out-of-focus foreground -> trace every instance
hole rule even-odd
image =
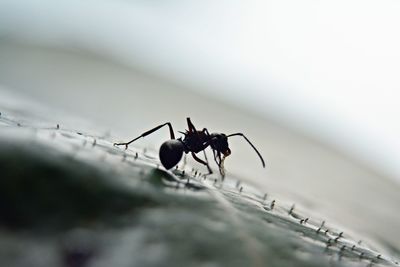
[[[7,105],[1,105],[0,128],[0,166],[3,174],[0,180],[0,230],[0,264],[11,267],[28,266],[92,267],[101,266],[288,266],[363,266],[367,265],[388,266],[398,266],[398,262],[387,248],[377,248],[375,242],[365,241],[364,236],[354,235],[310,213],[305,209],[276,196],[273,192],[264,193],[243,181],[228,175],[223,182],[214,176],[203,176],[200,170],[183,163],[170,171],[161,170],[156,154],[132,146],[127,150],[113,146],[113,137],[92,125],[81,126],[79,131],[71,128],[67,124],[78,125],[79,121],[67,115],[57,119],[62,125],[52,120],[58,112],[33,105],[2,90],[1,95],[8,100]]]

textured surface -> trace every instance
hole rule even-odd
[[[167,172],[160,167],[155,153],[132,147],[126,150],[111,145],[115,139],[95,127],[83,129],[65,127],[63,122],[54,123],[35,115],[36,111],[29,106],[29,113],[24,113],[28,106],[19,104],[13,109],[9,107],[1,107],[0,126],[0,166],[3,172],[0,182],[0,262],[2,266],[363,266],[374,265],[395,266],[399,264],[385,252],[342,232],[340,227],[323,222],[323,218],[309,218],[309,213],[282,199],[275,199],[271,191],[268,195],[229,175],[222,184],[217,176],[204,177],[198,170],[181,164],[172,172]]]
[[[353,230],[365,240],[370,240],[381,244],[395,254],[399,255],[400,241],[400,214],[397,210],[400,202],[400,184],[383,172],[373,169],[375,164],[366,164],[337,151],[337,147],[330,147],[308,137],[281,127],[267,118],[261,117],[235,106],[230,106],[210,96],[194,94],[182,86],[171,84],[167,77],[161,79],[150,73],[143,74],[139,70],[111,62],[109,58],[68,49],[45,47],[19,42],[8,42],[2,39],[0,43],[0,84],[12,92],[27,95],[54,108],[49,111],[37,113],[47,118],[37,122],[47,122],[42,127],[59,123],[66,129],[77,129],[91,133],[104,132],[99,127],[103,127],[115,134],[113,140],[124,141],[158,124],[170,121],[175,130],[185,130],[185,117],[191,117],[197,128],[207,127],[210,132],[232,133],[241,131],[248,136],[264,156],[268,168],[262,169],[256,155],[243,140],[234,137],[230,142],[232,154],[225,162],[226,169],[229,176],[233,175],[276,197],[296,204],[297,208],[305,207],[328,222],[346,227],[345,232]],[[167,128],[143,139],[134,145],[157,151],[160,146],[168,137]],[[25,115],[31,108],[19,98],[13,102],[4,97],[4,92],[0,92],[0,106],[19,109]],[[77,118],[87,118],[96,123],[94,127],[88,128],[86,123],[78,123]],[[75,115],[72,121],[64,114],[59,114],[54,110],[62,110]],[[370,154],[376,154],[375,150],[371,149]],[[191,164],[202,169],[197,163]],[[389,155],[381,155],[383,160]],[[321,126],[315,125],[317,131]],[[371,146],[379,145],[371,142]]]

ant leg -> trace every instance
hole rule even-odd
[[[219,163],[217,159],[217,155],[218,151],[217,153],[215,149],[212,149],[213,154],[214,158],[214,160],[219,167]]]
[[[174,131],[173,130],[172,126],[170,122],[168,122],[154,128],[150,130],[145,132],[136,138],[128,142],[124,143],[114,143],[114,147],[116,145],[125,145],[126,149],[128,148],[128,145],[140,138],[143,137],[144,137],[154,132],[167,125],[168,125],[170,133],[170,135],[171,139],[175,139]]]
[[[203,152],[205,159],[207,163],[208,164],[209,164],[208,159],[204,148]]]
[[[208,163],[208,161],[206,162],[199,158],[198,158],[194,152],[191,153],[193,158],[198,162],[204,165],[206,165],[207,168],[209,173],[206,175],[209,175],[213,173]]]
[[[242,136],[250,145],[255,151],[259,157],[261,161],[264,168],[265,168],[265,163],[263,158],[259,152],[246,136],[242,133],[236,133],[232,134],[226,136],[228,137],[237,136]]]
[[[221,153],[219,152],[217,152],[218,162],[219,170],[223,181],[225,177],[224,161],[225,157],[222,159],[221,158]]]
[[[214,159],[216,163],[219,168],[220,173],[222,178],[222,180],[224,180],[225,174],[224,165],[223,167],[223,162],[225,158],[223,159],[221,159],[221,154],[220,152],[213,149],[212,149],[214,157]]]
[[[209,136],[210,136],[210,135],[207,128],[203,128],[202,132],[206,135]]]
[[[224,180],[225,176],[225,172],[224,165],[223,165],[225,157],[222,160],[221,157],[221,153],[213,149],[212,149],[214,157],[214,159],[216,163],[219,168],[220,173],[222,178],[222,182]]]
[[[191,121],[189,117],[187,119],[188,128],[189,132],[196,132],[196,128],[195,127]]]
[[[212,149],[213,154],[214,158],[215,161],[218,166],[219,166],[219,164],[217,160],[216,152],[215,151],[217,150]]]

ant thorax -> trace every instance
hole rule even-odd
[[[187,131],[184,133],[184,139],[181,141],[183,142],[185,146],[185,150],[192,152],[197,153],[205,149],[208,145],[209,139],[210,141],[210,136],[201,131],[191,132]]]

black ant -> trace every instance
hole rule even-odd
[[[160,125],[150,130],[145,132],[136,138],[126,143],[114,143],[114,145],[125,145],[127,150],[128,145],[140,138],[148,135],[167,125],[169,128],[171,140],[168,140],[163,143],[160,148],[159,153],[160,160],[162,164],[166,169],[170,169],[177,165],[181,159],[184,151],[187,155],[190,152],[193,158],[198,162],[206,166],[209,173],[208,175],[213,173],[209,165],[205,150],[209,146],[211,147],[216,164],[218,165],[221,176],[224,177],[225,173],[223,163],[225,158],[231,154],[228,143],[228,138],[234,136],[242,136],[250,145],[255,151],[261,160],[263,166],[265,169],[265,163],[263,158],[259,152],[244,134],[240,133],[236,133],[228,135],[221,133],[211,133],[211,135],[205,127],[200,131],[196,130],[195,126],[191,122],[190,118],[187,118],[188,130],[185,132],[179,132],[183,134],[184,138],[175,139],[175,135],[171,123],[169,122]],[[205,157],[205,161],[197,157],[196,153],[201,151],[203,151]],[[223,156],[221,159],[221,153]]]

